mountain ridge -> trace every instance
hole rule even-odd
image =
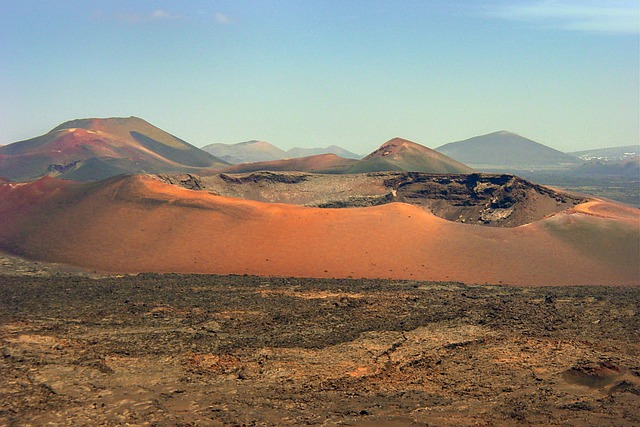
[[[567,153],[574,156],[575,156],[585,161],[596,160],[615,161],[619,161],[635,157],[640,155],[640,144],[633,144],[631,145],[601,148],[571,152]]]
[[[215,143],[206,145],[201,149],[232,164],[237,164],[251,162],[278,160],[283,158],[287,155],[285,151],[268,142],[260,140],[251,140],[233,144],[221,143]]]
[[[237,165],[223,170],[224,172],[237,173],[262,170],[281,171],[296,171],[339,174],[390,171],[423,172],[430,173],[473,173],[473,169],[441,153],[411,141],[397,137],[384,143],[376,150],[360,160],[343,158],[334,154],[330,154],[266,162],[261,162]]]
[[[216,143],[205,145],[202,149],[215,156],[234,164],[252,163],[279,160],[282,160],[326,154],[335,154],[343,158],[360,159],[361,156],[336,145],[332,145],[322,148],[313,148],[295,147],[288,150],[284,150],[268,142],[260,140],[251,140],[238,143]]]
[[[580,164],[580,160],[575,157],[530,139],[506,130],[502,130],[487,134],[445,144],[436,148],[436,150],[455,159],[478,169],[497,168],[512,169],[532,167],[537,168],[558,168],[576,166]]]
[[[135,173],[171,171],[191,171],[228,165],[229,164],[140,118],[132,116],[128,117],[73,119],[60,124],[47,133],[39,136],[0,147],[0,175],[13,180],[31,180],[50,173],[70,179],[95,180],[123,173]]]
[[[315,148],[295,147],[287,150],[287,156],[292,157],[306,157],[311,155],[328,154],[334,154],[339,156],[343,158],[352,159],[360,159],[363,157],[360,155],[352,152],[336,145],[333,144],[326,147],[320,148]]]

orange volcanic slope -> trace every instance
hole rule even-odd
[[[145,176],[114,177],[98,183],[80,184],[49,178],[26,184],[0,183],[0,248],[37,259],[61,262],[104,271],[123,272],[181,272],[321,277],[367,277],[526,285],[559,285],[580,284],[639,285],[640,229],[638,210],[600,201],[593,201],[539,222],[515,228],[495,228],[448,222],[412,205],[397,203],[367,208],[325,209],[255,202],[222,197],[169,185]]]

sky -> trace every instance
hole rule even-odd
[[[199,147],[215,142],[234,143],[255,139],[265,140],[281,148],[340,146],[364,155],[396,135],[432,147],[500,130],[508,130],[565,152],[633,144],[640,142],[640,75],[639,2],[635,0],[288,0],[276,1],[210,0],[0,0],[0,145],[44,134],[59,124],[75,118],[137,116]]]

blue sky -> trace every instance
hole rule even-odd
[[[639,143],[640,111],[639,64],[639,7],[637,1],[595,0],[434,1],[387,0],[189,1],[159,0],[0,0],[0,145],[43,134],[63,121],[83,117],[139,116],[199,147],[214,142],[232,143],[263,138],[279,147],[339,145],[359,153],[368,153],[391,137],[400,136],[431,147],[499,130],[509,130],[564,151]]]

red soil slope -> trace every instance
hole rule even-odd
[[[9,179],[26,181],[52,174],[67,178],[81,180],[94,180],[125,173],[133,173],[157,171],[190,171],[214,167],[222,167],[228,164],[143,120],[135,117],[128,118],[84,119],[73,120],[62,124],[46,134],[28,140],[16,142],[0,148],[0,175]]]
[[[640,285],[640,224],[638,210],[602,201],[593,201],[538,222],[515,228],[494,228],[449,222],[415,206],[397,203],[367,208],[325,209],[264,203],[221,197],[166,184],[145,176],[117,177],[96,183],[80,184],[49,178],[26,184],[0,183],[0,248],[37,259],[61,262],[104,271],[123,272],[182,272],[324,277],[370,277],[526,285],[560,285],[579,284]]]
[[[393,138],[385,143],[372,153],[362,159],[356,167],[352,168],[352,172],[366,172],[382,170],[397,170],[436,173],[473,173],[473,169],[443,154],[422,145],[400,138]]]

